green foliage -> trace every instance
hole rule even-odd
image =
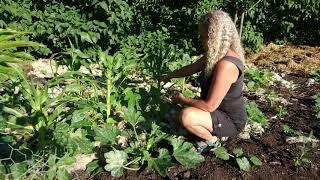
[[[310,143],[307,143],[309,142],[305,140],[307,137],[303,137],[305,138],[303,144],[298,146],[298,151],[295,153],[294,164],[297,167],[309,167],[313,166],[313,163],[309,157],[310,153],[312,153],[313,148],[312,148]],[[311,133],[309,134],[309,138],[311,138],[313,136],[311,131]]]
[[[115,151],[111,151],[107,153],[104,155],[106,159],[107,164],[105,167],[106,170],[111,172],[111,175],[117,177],[119,177],[123,175],[123,171],[128,158],[126,153],[124,151],[120,151],[116,150]]]
[[[314,76],[315,80],[320,81],[320,69],[316,69],[312,70],[310,74],[313,76]]]
[[[254,166],[261,166],[262,164],[262,163],[256,156],[252,155],[248,156],[248,157],[244,155],[242,148],[237,148],[233,149],[232,154],[229,154],[226,148],[222,147],[218,147],[214,152],[217,158],[224,160],[234,160],[236,161],[239,168],[244,171],[249,171],[251,167],[251,163]],[[231,158],[233,159],[230,159]]]
[[[131,170],[135,171],[146,165],[150,169],[155,169],[162,177],[166,176],[167,169],[172,166],[172,159],[174,158],[183,165],[189,168],[194,167],[205,159],[202,156],[197,154],[192,149],[193,145],[182,140],[180,140],[163,132],[159,126],[154,121],[149,124],[146,114],[140,110],[144,107],[141,96],[131,89],[126,89],[125,94],[124,103],[126,103],[127,107],[122,107],[121,112],[121,118],[126,122],[125,129],[120,132],[120,137],[128,140],[128,147],[120,146],[115,142],[112,144],[110,139],[115,140],[119,133],[113,133],[111,128],[105,133],[101,127],[101,134],[97,140],[102,142],[103,145],[107,145],[113,147],[113,151],[107,151],[105,154],[107,164],[105,167],[106,170],[111,172],[112,175],[117,177],[122,175],[124,170]],[[161,141],[166,142],[173,146],[172,155],[167,148],[164,148],[158,145]],[[112,158],[115,156],[121,156],[121,158]],[[106,141],[102,141],[101,139],[106,139]]]
[[[320,118],[320,94],[316,94],[318,95],[314,95],[313,97],[315,100],[315,106],[316,116],[319,120]]]
[[[268,91],[266,94],[266,97],[269,102],[270,102],[270,106],[273,107],[275,104],[276,99],[277,101],[278,96],[275,91],[271,90],[272,91]]]
[[[246,80],[246,85],[250,90],[254,90],[260,87],[264,87],[269,85],[272,80],[273,75],[271,72],[267,71],[261,71],[255,68],[251,68],[247,70],[246,70],[245,74]]]
[[[103,128],[95,127],[93,128],[95,132],[95,134],[94,139],[104,145],[112,145],[116,144],[116,138],[120,133],[121,132],[117,129],[110,126],[107,126]]]
[[[240,170],[247,171],[249,171],[251,167],[250,163],[246,157],[241,157],[243,158],[236,158],[236,161],[239,166]]]
[[[101,65],[103,68],[103,74],[107,81],[106,94],[106,107],[107,119],[109,118],[111,110],[111,93],[115,91],[116,91],[115,87],[119,86],[127,76],[127,74],[130,68],[132,68],[135,64],[130,61],[132,59],[126,59],[125,56],[120,53],[117,53],[113,56],[108,55],[104,52],[100,51],[99,53],[99,57]]]
[[[49,168],[47,172],[45,177],[49,179],[53,179],[55,178],[62,179],[66,180],[70,178],[65,168],[66,165],[69,165],[76,161],[74,157],[69,157],[67,153],[64,157],[58,159],[56,156],[51,154],[48,159],[48,164]]]
[[[249,9],[247,13],[246,20],[251,22],[257,29],[257,31],[263,33],[263,37],[265,37],[267,41],[275,41],[290,42],[306,44],[319,44],[320,33],[317,29],[318,19],[319,15],[320,3],[318,0],[309,0],[307,1],[297,0],[275,1],[261,0],[257,0],[253,1],[248,1],[248,5]]]
[[[288,115],[288,112],[286,107],[281,105],[280,105],[276,108],[277,114],[277,116],[280,118],[282,118]]]
[[[261,160],[255,156],[253,154],[251,157],[250,155],[250,160],[253,164],[257,166],[261,166],[262,164]]]
[[[17,63],[17,64],[21,64],[26,60],[34,60],[34,58],[29,54],[21,51],[17,51],[16,52],[17,48],[26,47],[42,47],[44,46],[40,44],[35,42],[19,40],[15,40],[16,37],[20,35],[27,34],[29,33],[24,32],[19,32],[12,30],[0,29],[0,73],[1,77],[0,80],[4,81],[4,80],[8,78],[8,75],[12,75],[13,71],[13,69],[10,65]]]
[[[265,116],[255,103],[246,103],[245,106],[248,117],[248,121],[251,122],[255,122],[259,123],[263,126],[267,126],[268,124],[268,122]]]
[[[257,26],[252,25],[251,22],[247,22],[246,24],[245,22],[243,33],[243,42],[247,50],[252,52],[255,53],[259,52],[262,48],[263,44],[263,34],[259,32],[257,32],[256,27]]]
[[[218,9],[224,6],[224,1],[222,0],[201,0],[203,1],[198,1],[196,6],[195,13],[196,11],[195,16],[195,20],[197,21],[201,16],[205,15],[208,11],[216,9]]]
[[[221,0],[181,1],[127,1],[123,0],[59,1],[4,0],[0,2],[0,28],[7,28],[33,33],[29,35],[11,30],[0,30],[0,81],[2,86],[0,92],[0,142],[13,148],[15,153],[11,154],[8,160],[0,161],[0,179],[42,179],[70,179],[65,167],[74,162],[77,154],[93,153],[95,146],[100,146],[105,158],[105,164],[96,160],[87,165],[87,172],[98,173],[100,164],[114,176],[120,177],[126,169],[136,171],[143,167],[154,169],[163,177],[167,175],[168,168],[176,161],[188,168],[194,167],[203,161],[203,157],[192,150],[192,144],[179,139],[166,133],[159,125],[160,109],[165,105],[161,102],[159,89],[152,85],[149,91],[136,87],[135,80],[130,76],[148,76],[154,78],[190,63],[191,56],[202,50],[198,42],[197,26],[199,18],[209,10],[230,7],[239,8],[239,3],[225,2]],[[301,26],[301,22],[312,22],[319,9],[308,1],[308,9],[303,11],[304,16],[299,14],[291,15],[285,21],[276,23],[280,28],[280,33],[274,33],[272,25],[266,16],[267,12],[262,11],[261,2],[268,8],[278,4],[289,5],[280,8],[301,11],[300,4],[306,3],[296,1],[274,2],[259,1],[258,5],[253,7],[254,1],[250,1],[248,16],[245,23],[243,36],[246,47],[255,52],[259,50],[264,38],[282,40],[297,40],[301,32],[295,28]],[[23,51],[27,46],[34,46],[34,49],[25,49],[31,52],[35,51],[34,55],[50,55],[61,58],[61,63],[67,65],[68,72],[50,79],[45,79],[43,83],[37,83],[25,74],[18,64],[26,60],[35,59]],[[221,147],[214,152],[217,157],[226,160],[235,160],[241,170],[248,171],[252,165],[261,165],[261,161],[256,156],[245,156],[242,149],[234,149],[230,155],[226,149]],[[269,83],[272,76],[269,72],[260,72],[256,70],[249,70],[246,74],[248,78],[247,87],[252,90]],[[246,104],[249,122],[258,122],[265,126],[269,123],[255,104]],[[102,77],[94,77],[89,67],[96,61],[102,73]],[[185,88],[186,79],[181,79],[178,83],[182,88],[182,94],[193,96],[192,92]],[[81,66],[87,67],[91,74],[85,75],[79,72]],[[318,37],[318,32],[313,32],[304,36],[310,39]],[[120,130],[115,126],[120,121],[126,125]],[[304,154],[297,159],[297,164],[304,161]],[[120,138],[126,139],[126,144],[119,143]],[[48,48],[38,43],[28,41],[36,41],[46,44]],[[281,108],[280,117],[286,113]],[[60,93],[53,93],[58,89]],[[275,18],[271,15],[270,20]]]
[[[171,144],[173,145],[174,151],[173,155],[176,159],[179,162],[186,167],[191,168],[189,167],[193,167],[197,164],[205,160],[204,159],[202,156],[197,155],[195,151],[192,150],[193,145],[191,143],[185,142],[181,140],[175,139],[171,139]]]
[[[227,151],[224,147],[218,147],[214,152],[217,158],[225,160],[229,160],[230,156]]]
[[[69,42],[68,38],[81,40],[81,49],[88,49],[92,47],[97,47],[97,45],[106,48],[111,45],[115,45],[121,41],[129,31],[128,30],[132,25],[131,21],[132,21],[134,14],[134,9],[125,1],[120,0],[116,1],[98,1],[94,0],[89,2],[83,1],[76,3],[68,3],[68,1],[42,1],[35,3],[29,0],[21,0],[17,1],[7,0],[1,3],[0,15],[0,27],[10,28],[23,31],[31,31],[35,34],[31,40],[41,42],[47,45],[51,49],[42,50],[41,53],[46,54],[50,52],[50,50],[59,51],[65,51],[68,46]]]
[[[240,2],[236,3],[219,0],[212,1],[206,0],[195,1],[193,0],[169,2],[163,1],[126,1],[122,0],[112,1],[79,1],[76,3],[72,1],[47,1],[41,0],[36,2],[28,0],[5,0],[0,3],[0,28],[9,28],[21,31],[34,32],[32,37],[23,36],[23,39],[27,39],[45,44],[49,48],[37,48],[37,52],[45,55],[56,52],[66,52],[71,42],[77,44],[79,49],[83,52],[90,54],[90,57],[95,57],[95,48],[100,48],[103,50],[108,50],[110,54],[119,51],[124,44],[125,47],[132,37],[142,40],[139,37],[147,32],[153,32],[165,28],[170,32],[166,43],[167,47],[171,44],[184,48],[186,44],[188,53],[194,53],[193,47],[200,49],[200,43],[197,41],[198,37],[197,33],[199,18],[210,10],[218,9],[222,9],[230,13],[232,18],[238,12],[238,17],[247,5],[247,10],[243,32],[245,46],[255,52],[259,50],[263,41],[262,36],[271,41],[310,43],[316,44],[320,34],[316,30],[317,18],[319,14],[319,4],[318,0],[302,1],[293,0],[281,2],[270,2],[266,0]],[[157,39],[157,35],[152,37]],[[314,26],[305,26],[310,24]]]
[[[150,169],[154,168],[162,177],[165,177],[167,172],[167,168],[171,166],[172,165],[171,158],[171,157],[168,150],[166,149],[160,149],[159,154],[160,155],[156,158],[152,158],[152,157],[147,158],[148,164],[148,168]]]
[[[306,134],[304,133],[303,132],[299,130],[300,131],[296,130],[292,129],[292,128],[285,124],[283,125],[282,126],[283,130],[285,134],[292,136],[303,136]]]

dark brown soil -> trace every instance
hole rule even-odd
[[[246,154],[256,155],[263,163],[261,167],[254,167],[248,172],[244,172],[239,170],[235,162],[216,159],[212,154],[205,155],[205,162],[201,163],[196,169],[186,169],[178,164],[168,170],[168,177],[164,178],[160,177],[155,171],[145,169],[137,173],[131,172],[127,172],[119,179],[269,179],[320,179],[320,145],[314,147],[308,146],[308,151],[305,157],[312,161],[311,166],[300,166],[298,167],[294,165],[294,160],[299,153],[301,144],[288,144],[286,141],[286,135],[283,131],[282,125],[286,124],[292,128],[298,130],[308,133],[312,131],[314,136],[319,139],[320,137],[320,119],[316,119],[314,108],[314,100],[310,97],[320,92],[320,81],[308,87],[306,86],[309,75],[294,73],[289,73],[283,78],[292,81],[297,85],[297,89],[291,90],[281,86],[275,85],[265,89],[268,91],[274,90],[279,97],[282,97],[292,104],[286,106],[288,112],[288,116],[281,118],[270,118],[276,115],[276,110],[277,104],[271,107],[269,102],[262,102],[259,97],[252,98],[251,96],[246,97],[250,101],[255,101],[269,119],[269,127],[261,137],[251,138],[250,140],[232,139],[227,142],[225,147],[230,150],[236,147],[241,147]],[[117,179],[110,176],[109,172],[103,172],[94,177],[90,177],[83,172],[79,172],[81,176],[72,176],[76,179]]]

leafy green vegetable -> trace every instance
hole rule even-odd
[[[230,156],[226,149],[223,147],[219,147],[214,151],[214,155],[215,154],[217,158],[225,160],[229,160]]]
[[[285,134],[292,136],[303,136],[306,134],[300,130],[299,131],[297,130],[292,129],[292,128],[285,124],[283,125],[282,126],[283,130]]]
[[[249,171],[251,167],[251,166],[247,158],[245,157],[241,157],[243,158],[236,158],[236,161],[240,169],[240,170]]]
[[[99,161],[97,160],[93,160],[93,161],[87,164],[86,167],[86,172],[87,172],[91,175],[97,174],[99,171],[100,166],[99,165]]]
[[[81,112],[74,112],[72,116],[71,127],[78,128],[80,128],[93,125],[93,124],[90,118],[83,113]]]
[[[263,126],[268,126],[268,122],[266,117],[265,116],[255,103],[246,103],[245,105],[246,111],[248,115],[248,121],[251,122],[255,122],[259,123]]]
[[[312,70],[310,74],[313,76],[314,76],[314,78],[318,81],[320,81],[320,69],[315,69],[313,70]]]
[[[170,141],[173,147],[173,155],[177,161],[181,163],[184,166],[188,168],[190,168],[194,167],[201,162],[205,161],[204,160],[204,157],[200,155],[199,155],[194,151],[192,149],[193,145],[191,143],[187,142],[185,142],[176,138],[170,138]]]
[[[272,78],[273,76],[271,72],[267,71],[261,71],[257,69],[252,68],[247,70],[246,70],[245,74],[247,83],[246,82],[246,86],[251,90],[254,90],[260,87],[268,85],[272,80]]]
[[[112,176],[119,177],[123,175],[123,173],[124,167],[127,162],[127,158],[128,158],[127,154],[123,151],[115,150],[116,151],[111,151],[107,153],[104,154],[104,156],[106,159],[107,166],[106,164],[105,169],[105,170],[110,171]]]
[[[156,169],[159,174],[163,177],[167,176],[166,175],[167,168],[171,166],[172,165],[171,161],[171,157],[168,150],[163,148],[159,150],[159,156],[156,158],[148,157],[147,159],[148,163],[148,167],[149,169],[153,168]]]
[[[236,157],[239,157],[243,155],[243,151],[242,148],[236,148],[232,151],[233,153]]]
[[[95,133],[94,139],[97,141],[100,141],[102,145],[112,145],[116,143],[116,138],[120,133],[121,132],[117,129],[110,126],[106,126],[105,128],[95,127],[93,128]]]
[[[250,155],[250,160],[253,164],[257,166],[261,166],[262,164],[262,163],[259,158],[255,157],[257,156],[252,155],[251,157]]]

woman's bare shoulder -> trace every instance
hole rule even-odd
[[[239,73],[238,67],[233,63],[225,59],[221,59],[216,65],[216,73],[220,75],[220,77],[225,79],[226,78],[230,78],[231,81],[234,82],[238,79]]]

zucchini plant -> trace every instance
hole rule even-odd
[[[237,148],[233,149],[232,154],[228,153],[227,149],[223,147],[218,147],[214,152],[215,156],[220,159],[225,160],[232,160],[229,158],[234,158],[235,162],[236,161],[239,168],[244,171],[249,171],[252,165],[255,166],[260,166],[262,165],[262,161],[261,163],[260,159],[253,155],[250,155],[246,156],[243,151],[242,148]]]
[[[110,171],[112,176],[118,177],[123,175],[123,170],[138,170],[145,165],[150,169],[154,169],[162,176],[166,176],[167,169],[173,165],[172,160],[174,158],[180,163],[186,167],[194,167],[205,159],[202,156],[197,154],[192,149],[193,145],[163,132],[156,122],[142,116],[142,112],[138,110],[135,103],[132,103],[135,99],[129,100],[128,106],[123,108],[123,118],[127,124],[126,128],[122,131],[121,136],[123,136],[127,139],[129,143],[127,148],[117,147],[115,142],[111,143],[112,149],[104,154],[106,161],[105,170]],[[161,146],[162,143],[166,144],[170,144],[173,148],[172,152],[168,149]],[[146,121],[152,121],[150,127],[145,126],[151,123]],[[129,96],[133,98],[135,96]],[[117,136],[111,136],[114,138]]]

